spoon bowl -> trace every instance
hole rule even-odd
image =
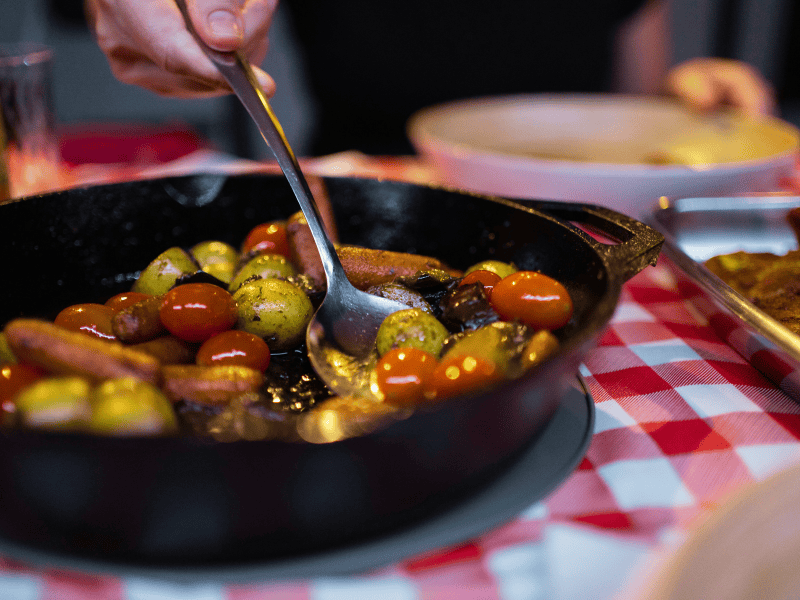
[[[276,158],[296,197],[317,246],[327,281],[326,296],[308,326],[306,336],[308,354],[312,366],[325,383],[338,395],[373,396],[359,366],[366,364],[372,354],[378,329],[388,315],[408,307],[404,304],[372,295],[357,289],[349,281],[324,226],[316,203],[294,153],[273,110],[259,85],[250,65],[239,52],[224,52],[213,49],[205,44],[194,29],[184,0],[176,0],[189,30],[201,48],[218,69],[248,112]]]
[[[346,280],[341,283],[341,288],[331,289],[331,277],[327,277],[329,283],[326,297],[309,324],[306,335],[307,351],[312,367],[333,392],[341,396],[374,397],[367,374],[377,357],[373,350],[378,329],[388,315],[408,307],[401,303],[372,295],[355,288]]]

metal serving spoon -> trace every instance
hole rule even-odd
[[[404,304],[375,296],[359,290],[349,282],[333,245],[322,224],[320,214],[309,187],[279,122],[259,85],[250,65],[238,52],[221,52],[208,47],[200,38],[193,26],[184,0],[176,0],[188,29],[205,53],[219,70],[250,115],[275,156],[297,199],[317,246],[327,280],[327,292],[323,302],[309,324],[306,336],[308,354],[313,367],[326,384],[339,395],[371,395],[364,373],[357,366],[367,360],[373,349],[378,329],[385,318],[396,311],[409,308]]]

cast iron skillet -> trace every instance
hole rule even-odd
[[[443,189],[367,179],[327,178],[342,243],[433,255],[460,269],[487,257],[514,262],[521,268],[540,270],[567,284],[576,305],[575,317],[562,333],[559,354],[524,377],[478,397],[454,399],[368,435],[325,445],[260,442],[213,443],[192,438],[117,439],[71,434],[13,431],[0,433],[0,537],[15,544],[95,560],[155,567],[222,566],[306,555],[371,539],[443,510],[488,480],[525,448],[549,420],[574,377],[583,355],[594,343],[616,307],[622,283],[656,260],[663,239],[655,230],[613,211],[589,205],[532,201],[522,204]],[[286,181],[280,176],[199,175],[76,189],[0,205],[0,255],[5,256],[0,294],[0,324],[20,315],[52,318],[61,308],[76,302],[99,301],[129,288],[138,271],[164,249],[214,238],[238,244],[254,224],[294,214],[299,209]],[[567,222],[584,223],[623,243],[605,245]]]

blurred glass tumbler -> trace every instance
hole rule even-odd
[[[3,160],[0,166],[0,202],[4,197],[16,197],[43,192],[58,187],[61,177],[59,150],[55,129],[55,119],[52,94],[52,70],[53,54],[51,49],[42,44],[23,43],[0,43],[0,112],[3,130],[0,134],[0,148]]]

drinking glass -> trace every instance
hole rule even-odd
[[[61,181],[60,153],[55,128],[55,119],[52,90],[52,74],[53,52],[49,47],[30,42],[0,44],[0,113],[2,129],[0,133],[0,148],[3,152],[4,165],[0,167],[0,201],[4,192],[7,197],[16,197],[44,192],[58,187]],[[5,191],[3,185],[2,169],[6,172]]]

